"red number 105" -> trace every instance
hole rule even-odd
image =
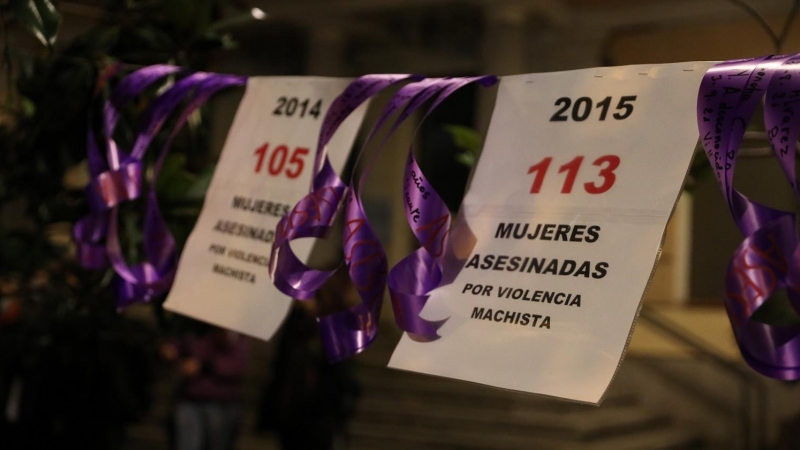
[[[616,176],[614,172],[618,167],[620,163],[620,158],[615,155],[605,155],[596,159],[592,164],[599,167],[598,176],[603,179],[598,185],[598,181],[587,182],[583,185],[586,192],[590,194],[601,194],[607,192],[614,184],[616,180]],[[566,173],[561,192],[567,194],[571,193],[577,176],[584,159],[584,156],[577,156],[570,161],[564,164],[559,167],[558,173]],[[552,161],[552,157],[546,157],[538,163],[531,166],[528,170],[528,174],[535,174],[530,193],[534,194],[539,193],[546,174]]]
[[[309,149],[304,147],[296,147],[289,156],[290,149],[285,145],[279,145],[270,151],[270,147],[269,143],[265,143],[253,152],[257,157],[255,168],[255,173],[260,173],[268,153],[270,153],[266,166],[266,170],[269,175],[276,176],[283,172],[289,178],[293,179],[298,177],[302,172],[304,168],[304,157],[309,153]]]

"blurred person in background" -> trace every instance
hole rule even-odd
[[[348,361],[329,363],[319,337],[316,318],[342,310],[355,301],[356,294],[346,272],[338,271],[313,300],[296,301],[284,324],[277,345],[276,355],[272,365],[272,376],[261,397],[258,426],[261,431],[275,429],[282,450],[322,450],[346,448],[347,434],[347,421],[354,412],[359,387],[352,373],[352,364]]]
[[[234,448],[240,422],[242,388],[249,355],[249,343],[247,338],[236,333],[202,324],[198,324],[193,332],[183,334],[169,343],[162,345],[161,351],[163,358],[176,364],[179,374],[177,400],[172,425],[174,448],[178,450],[228,450]]]
[[[69,261],[47,258],[28,272],[0,273],[0,447],[4,450],[76,449],[87,450],[118,450],[124,447],[127,425],[142,418],[150,407],[150,392],[156,369],[157,349],[155,332],[147,323],[115,312],[112,299],[93,290],[97,280],[90,274],[86,274]]]

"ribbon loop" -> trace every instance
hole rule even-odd
[[[377,334],[377,328],[388,266],[384,250],[369,223],[357,193],[361,183],[346,185],[333,170],[327,157],[327,144],[335,131],[348,115],[369,98],[385,88],[405,80],[418,80],[419,77],[408,75],[368,75],[353,81],[348,87],[330,106],[322,125],[314,163],[315,170],[310,193],[298,202],[292,210],[279,221],[271,253],[270,274],[276,287],[284,293],[300,300],[310,299],[334,272],[311,269],[298,259],[289,246],[291,240],[306,237],[324,237],[330,229],[339,208],[344,204],[345,218],[343,242],[346,266],[362,302],[342,312],[318,318],[323,345],[330,361],[338,361],[360,352],[372,342]],[[364,148],[392,114],[404,107],[421,89],[422,82],[405,85],[394,95],[374,125],[365,142]],[[401,116],[383,138],[384,143],[405,118]],[[360,180],[364,178],[382,145],[367,166]]]
[[[420,314],[428,299],[431,291],[442,284],[447,246],[451,223],[451,214],[445,203],[423,174],[414,156],[413,147],[409,147],[404,179],[403,198],[406,214],[406,219],[421,247],[404,258],[391,269],[388,276],[388,286],[397,325],[414,340],[425,342],[439,339],[437,331],[447,320],[429,321],[421,318]],[[485,87],[491,86],[497,82],[497,78],[493,76],[480,77],[437,79],[407,107],[409,113],[420,107],[430,99],[434,99],[427,110],[425,118],[444,100],[459,89],[471,83],[478,83]]]
[[[768,56],[760,58],[722,63],[710,69],[704,77],[698,98],[698,122],[701,140],[734,219],[745,239],[736,250],[726,270],[724,303],[742,356],[752,368],[766,376],[787,380],[800,378],[800,326],[776,326],[760,322],[753,317],[770,298],[785,292],[794,308],[800,312],[800,296],[796,287],[798,278],[798,244],[795,214],[775,209],[749,199],[732,187],[735,164],[746,129],[762,99],[766,95],[764,118],[772,148],[795,193],[799,198],[795,180],[794,153],[800,126],[793,104],[798,99],[799,85],[790,80],[798,62],[797,56]]]
[[[130,161],[125,163],[117,170],[108,170],[101,173],[92,179],[86,189],[87,201],[91,210],[95,212],[100,212],[119,205],[123,202],[135,199],[141,195],[142,173],[142,164],[138,161]]]
[[[172,85],[168,90],[153,101],[141,120],[144,125],[140,127],[131,153],[121,151],[112,137],[121,115],[120,106],[163,77],[181,71],[179,67],[158,64],[136,71],[121,81],[104,105],[103,117],[106,158],[102,158],[94,135],[90,129],[87,141],[89,166],[92,179],[86,190],[87,198],[92,214],[78,221],[72,233],[77,245],[78,260],[89,269],[101,269],[110,264],[117,275],[115,279],[118,307],[122,308],[138,301],[148,301],[168,290],[174,277],[176,261],[176,244],[161,213],[155,191],[155,184],[172,142],[191,114],[217,91],[230,86],[240,86],[246,84],[246,78],[200,72],[189,74]],[[121,203],[140,197],[142,193],[143,158],[148,147],[170,115],[188,96],[193,98],[180,117],[163,147],[154,167],[152,184],[146,200],[143,243],[145,258],[143,262],[129,266],[123,257],[118,234],[118,209]]]
[[[321,237],[328,231],[343,198],[345,212],[343,234],[343,251],[348,273],[362,302],[340,313],[318,318],[320,331],[329,360],[336,361],[352,356],[370,345],[376,336],[384,290],[388,280],[398,324],[406,331],[427,337],[434,336],[441,322],[425,322],[418,315],[429,293],[442,279],[441,267],[450,221],[450,213],[432,187],[418,188],[420,196],[435,206],[416,212],[415,224],[421,217],[424,221],[411,227],[423,246],[395,267],[394,288],[385,252],[369,221],[360,197],[361,188],[386,141],[414,112],[433,99],[428,114],[445,98],[464,85],[478,81],[487,86],[497,82],[495,77],[440,79],[426,79],[403,86],[389,101],[366,139],[367,144],[379,129],[399,110],[397,117],[355,183],[346,188],[324,158],[324,146],[332,135],[331,128],[340,124],[347,110],[343,105],[348,101],[361,102],[381,85],[386,86],[397,81],[370,76],[355,81],[331,107],[320,134],[320,143],[315,164],[318,171],[313,180],[311,193],[305,197],[279,222],[273,247],[270,271],[275,284],[281,291],[298,299],[310,299],[333,273],[307,268],[295,257],[288,245],[290,240],[302,237]],[[425,182],[411,152],[406,177],[411,173],[420,174],[415,183]],[[421,280],[425,280],[422,286],[415,285]]]
[[[244,85],[247,78],[231,76],[197,73],[188,76],[178,82],[154,102],[148,115],[148,121],[143,128],[143,132],[138,135],[130,158],[135,160],[144,155],[148,146],[165,122],[170,113],[188,96],[193,97],[178,119],[171,133],[164,144],[154,166],[153,178],[147,200],[144,222],[144,245],[145,261],[130,267],[123,257],[118,237],[118,212],[116,207],[110,210],[109,232],[107,239],[107,250],[110,262],[118,276],[117,283],[118,307],[123,307],[138,301],[148,301],[167,292],[172,285],[177,267],[177,245],[161,213],[155,189],[156,183],[172,142],[193,113],[215,93],[227,87]]]
[[[110,164],[101,154],[93,129],[89,128],[87,132],[87,160],[91,180],[86,189],[87,200],[91,213],[77,222],[73,230],[73,237],[77,250],[76,257],[79,264],[90,270],[100,270],[108,266],[104,243],[108,227],[108,210],[124,201],[131,200],[141,195],[142,171],[141,164],[126,159],[122,165],[111,168]],[[103,109],[103,119],[104,141],[109,150],[119,160],[113,133],[120,117],[119,107],[132,99],[161,78],[179,71],[179,67],[167,65],[156,65],[137,70],[126,77],[115,87],[110,99],[105,102]]]

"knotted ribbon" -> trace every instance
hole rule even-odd
[[[158,176],[172,142],[191,114],[215,93],[223,88],[244,85],[247,78],[198,72],[184,77],[153,101],[142,120],[145,125],[139,128],[131,153],[126,153],[120,150],[113,138],[113,131],[121,116],[118,106],[130,100],[164,76],[176,73],[181,69],[173,66],[159,65],[138,70],[122,80],[104,106],[104,135],[107,152],[105,161],[101,156],[93,132],[89,131],[88,146],[88,158],[92,180],[87,189],[87,197],[92,213],[75,224],[74,235],[78,248],[78,261],[89,269],[103,269],[109,262],[117,275],[115,282],[118,309],[137,301],[147,301],[165,292],[171,285],[176,266],[175,243],[159,209],[155,189]],[[181,115],[163,147],[155,165],[145,211],[143,243],[146,261],[129,267],[123,256],[118,236],[118,209],[121,203],[141,197],[143,159],[150,144],[175,108],[192,94],[193,98]]]
[[[363,302],[342,312],[319,318],[321,337],[329,359],[335,361],[354,355],[368,346],[376,338],[383,293],[387,280],[387,262],[385,252],[369,222],[360,197],[361,188],[386,141],[404,121],[431,99],[437,98],[428,109],[428,114],[442,101],[459,88],[475,81],[490,85],[497,81],[493,76],[458,79],[429,79],[409,84],[401,88],[388,103],[367,138],[365,145],[395,112],[402,110],[358,180],[350,185],[348,193],[345,188],[328,198],[322,195],[335,190],[319,191],[324,184],[313,184],[316,191],[306,197],[279,223],[273,248],[271,273],[277,287],[285,293],[299,299],[310,298],[333,272],[316,271],[305,266],[294,255],[288,245],[289,240],[298,237],[322,236],[331,225],[341,199],[344,199],[345,219],[343,234],[343,247],[348,273]],[[402,285],[398,286],[398,295],[392,295],[395,312],[399,310],[398,322],[404,330],[428,337],[435,334],[438,324],[428,323],[417,316],[424,303],[416,292],[426,293],[436,285],[441,278],[441,273],[432,275],[437,278],[435,283],[428,280],[429,274],[418,274],[417,278],[404,273],[417,263],[407,258],[394,278],[395,282],[427,283],[424,288],[410,291],[416,297],[410,300]],[[444,228],[440,223],[438,232],[446,231],[449,224],[449,212],[435,191],[421,195],[434,206],[424,206],[426,218],[444,210],[447,219]],[[441,263],[438,256],[421,260],[423,265],[416,266],[416,270]],[[425,242],[421,251],[411,255],[429,255],[432,242]],[[324,146],[323,136],[329,135],[322,129],[320,143]],[[420,241],[426,228],[417,230]],[[358,79],[350,88],[358,89]],[[342,98],[352,96],[345,91]],[[410,301],[417,301],[410,306],[405,305]],[[328,187],[333,185],[327,178]]]
[[[409,75],[367,75],[354,80],[332,103],[323,120],[315,154],[314,173],[309,194],[302,198],[287,215],[281,218],[276,228],[276,235],[272,246],[269,270],[273,282],[278,289],[287,295],[299,300],[311,299],[317,291],[333,273],[333,271],[322,271],[307,267],[294,253],[289,244],[294,239],[326,236],[333,224],[337,212],[347,190],[347,184],[341,179],[333,168],[327,155],[327,145],[338,128],[348,116],[364,102],[387,87],[414,78]],[[370,134],[370,139],[377,128],[377,123]]]
[[[447,249],[451,218],[451,214],[445,203],[424,176],[414,156],[413,146],[410,146],[404,175],[403,200],[407,221],[415,236],[422,246],[405,257],[393,267],[389,273],[387,282],[397,325],[413,339],[419,341],[432,341],[439,338],[437,331],[446,320],[430,321],[421,318],[420,314],[428,299],[431,291],[442,284],[444,271],[443,267]],[[429,100],[435,98],[428,108],[423,120],[450,95],[462,87],[476,82],[485,87],[489,87],[497,82],[497,78],[492,76],[436,79],[408,105],[407,110],[414,111]]]
[[[360,352],[370,344],[376,336],[382,298],[388,266],[383,248],[367,220],[358,193],[353,193],[361,184],[347,186],[334,171],[326,155],[328,143],[338,127],[348,115],[366,100],[387,87],[406,80],[415,80],[419,78],[411,75],[366,75],[355,80],[336,98],[327,112],[321,128],[314,165],[315,170],[310,193],[298,202],[292,210],[279,221],[271,252],[270,274],[275,285],[281,292],[299,300],[309,300],[335,271],[323,271],[310,268],[297,258],[289,244],[294,239],[325,236],[332,226],[338,209],[344,203],[346,215],[343,233],[345,260],[351,278],[362,302],[344,311],[318,318],[321,340],[330,361],[338,361]],[[402,87],[393,97],[376,122],[364,144],[364,148],[394,112],[398,110],[411,99],[410,89],[415,83]],[[406,117],[399,117],[392,129],[384,137],[384,143]],[[372,164],[368,164],[360,180],[364,179]]]
[[[73,236],[76,246],[78,263],[89,270],[101,270],[108,266],[105,244],[108,226],[108,210],[121,202],[137,198],[141,192],[141,165],[135,163],[125,164],[122,169],[111,170],[106,159],[102,157],[93,128],[90,126],[87,132],[87,160],[90,177],[90,181],[85,190],[90,213],[77,221],[73,229]],[[120,82],[104,105],[104,140],[107,145],[112,145],[116,148],[112,136],[120,116],[117,106],[125,104],[161,78],[177,72],[179,68],[167,65],[157,65],[141,69],[129,75]]]
[[[383,248],[367,217],[360,195],[364,184],[375,162],[389,137],[418,109],[444,87],[441,79],[425,79],[402,87],[388,103],[374,127],[370,137],[396,112],[402,110],[362,172],[357,182],[351,183],[349,194],[345,200],[345,212],[343,236],[343,250],[349,275],[363,302],[347,310],[320,319],[321,336],[330,360],[335,361],[354,355],[369,346],[376,339],[384,291],[387,283],[388,262]]]
[[[793,102],[798,101],[797,90],[793,94],[787,75],[797,62],[794,57],[769,56],[760,58],[726,62],[712,67],[703,78],[698,98],[698,123],[702,143],[733,217],[745,239],[736,250],[726,272],[724,302],[738,346],[745,361],[759,373],[776,379],[791,380],[800,378],[800,327],[770,325],[754,319],[754,314],[770,297],[782,290],[786,291],[794,308],[800,312],[800,297],[797,290],[798,245],[794,214],[774,209],[749,199],[732,187],[735,163],[746,129],[766,93],[765,118],[773,150],[796,192],[794,177],[794,155],[799,123],[794,118]]]
[[[191,96],[190,101],[179,117],[163,146],[154,166],[150,187],[146,201],[143,232],[144,261],[132,266],[126,263],[120,244],[118,234],[118,207],[110,208],[107,244],[107,251],[110,262],[117,275],[116,288],[118,307],[123,307],[137,301],[149,301],[156,297],[164,294],[172,285],[177,263],[176,244],[159,208],[155,187],[170,147],[174,139],[193,113],[212,96],[224,88],[246,85],[246,78],[234,76],[199,72],[185,77],[154,101],[146,125],[137,137],[130,156],[121,158],[141,161],[150,144],[171,113],[186,97]]]

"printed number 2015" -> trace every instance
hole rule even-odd
[[[550,117],[550,122],[559,122],[568,121],[571,115],[572,121],[581,122],[586,120],[591,116],[593,108],[593,103],[592,99],[588,97],[581,97],[575,100],[574,105],[571,98],[567,97],[562,97],[557,99],[554,105],[561,108]],[[616,112],[611,115],[615,120],[623,120],[631,116],[634,110],[633,102],[636,100],[637,96],[622,96],[616,106]],[[605,121],[611,105],[612,97],[609,96],[596,104],[594,107],[600,110],[599,121]],[[566,115],[571,106],[570,116]]]
[[[289,156],[290,149],[285,145],[280,145],[276,146],[270,151],[270,143],[265,143],[253,152],[257,157],[255,168],[255,173],[260,173],[261,171],[268,153],[270,153],[266,166],[266,170],[269,175],[276,176],[283,173],[290,179],[297,178],[303,172],[305,161],[305,156],[309,154],[309,149],[304,147],[296,147]]]
[[[599,184],[597,181],[587,182],[584,183],[584,190],[590,194],[601,194],[607,192],[614,184],[616,180],[616,176],[615,171],[620,164],[620,160],[619,156],[613,155],[605,155],[596,159],[592,164],[600,168],[597,174],[601,179]],[[559,167],[558,173],[562,173],[566,172],[565,180],[562,186],[561,193],[567,194],[571,193],[576,179],[584,159],[584,156],[577,156],[570,161],[564,164]],[[552,162],[552,157],[546,157],[538,163],[531,166],[528,170],[528,174],[534,174],[534,179],[530,191],[531,194],[536,194],[540,192],[546,174]]]

